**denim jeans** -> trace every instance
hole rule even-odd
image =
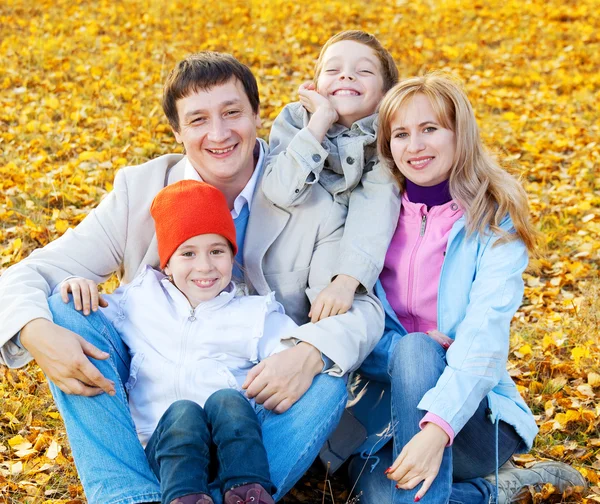
[[[358,456],[353,457],[349,469],[352,482],[356,481],[362,469],[354,494],[361,492],[360,504],[403,503],[414,503],[414,497],[422,485],[418,485],[412,490],[397,490],[394,483],[385,476],[383,471],[391,465],[402,449],[419,430],[419,423],[426,412],[416,408],[426,391],[434,387],[446,366],[445,349],[424,333],[412,333],[400,338],[395,348],[389,364],[392,388],[392,415],[394,442],[387,445],[377,454],[381,462],[374,471],[369,472],[370,465]],[[496,427],[486,416],[487,400],[484,398],[475,413],[455,438],[452,446],[445,448],[438,474],[428,491],[419,501],[424,504],[439,504],[443,503],[460,504],[487,504],[495,493],[495,487],[482,477],[495,471],[496,449]],[[498,453],[499,465],[504,464],[520,447],[522,440],[511,425],[500,421],[498,428]]]
[[[100,349],[110,354],[107,360],[90,359],[107,378],[115,382],[116,393],[113,397],[103,394],[92,398],[65,394],[50,382],[50,388],[65,424],[76,466],[89,504],[134,504],[161,501],[159,483],[146,457],[144,450],[137,437],[123,384],[128,380],[130,360],[128,350],[110,322],[99,311],[86,316],[74,309],[73,303],[65,304],[58,294],[48,299],[54,322],[78,334]],[[262,426],[263,443],[267,452],[272,482],[277,487],[276,500],[285,495],[309,467],[318,454],[320,448],[338,423],[345,406],[347,395],[344,379],[322,374],[315,378],[310,388],[292,408],[280,415],[258,406],[255,411]],[[215,504],[222,502],[219,485],[210,485]]]
[[[210,396],[203,407],[192,401],[182,400],[173,403],[162,416],[145,449],[150,466],[159,480],[163,502],[167,504],[179,497],[192,494],[210,494],[209,481],[219,481],[221,495],[231,488],[249,483],[259,483],[272,496],[276,491],[270,480],[267,455],[262,442],[260,423],[250,403],[235,389],[225,389],[216,392]]]

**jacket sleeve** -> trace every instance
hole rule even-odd
[[[12,367],[21,367],[32,359],[31,355],[24,349],[15,350],[13,343],[9,341],[29,322],[37,318],[53,319],[46,300],[58,284],[70,275],[91,279],[100,284],[121,267],[126,243],[128,220],[128,199],[127,184],[123,169],[116,174],[113,191],[74,229],[70,229],[62,236],[41,249],[36,250],[27,258],[7,269],[0,278],[0,350],[0,363]]]
[[[258,343],[258,360],[261,361],[272,355],[288,348],[290,348],[290,344],[285,344],[281,342],[282,338],[294,332],[298,326],[290,317],[278,311],[274,311],[267,314],[265,320],[263,334]]]
[[[303,124],[308,122],[308,115],[301,103],[297,102],[286,106],[274,121],[269,138],[269,144],[270,152],[265,164],[265,172],[262,185],[262,189],[265,195],[272,203],[285,208],[300,204],[305,200],[311,185],[317,183],[327,157],[329,153]]]
[[[340,246],[339,266],[335,274],[345,274],[353,277],[360,282],[363,287],[363,292],[372,290],[382,270],[386,253],[397,225],[400,211],[400,199],[398,187],[386,166],[382,163],[376,162],[372,169],[365,169],[360,182],[350,195],[348,210],[343,237]]]
[[[336,376],[341,376],[358,368],[380,339],[384,328],[384,313],[382,305],[373,293],[356,294],[351,310],[344,314],[326,318],[315,324],[309,322],[299,327],[290,337],[312,344],[335,364],[323,372]],[[320,291],[329,284],[339,256],[339,246],[342,235],[345,210],[340,203],[333,202],[330,213],[323,226],[313,252],[306,294],[312,303]]]
[[[481,401],[499,382],[506,368],[509,348],[510,323],[522,300],[524,289],[522,274],[529,262],[525,245],[519,240],[492,246],[497,236],[489,239],[483,252],[480,256],[474,280],[469,295],[465,316],[456,329],[455,340],[446,353],[447,366],[434,387],[425,394],[417,407],[436,415],[448,423],[456,435],[474,414]]]

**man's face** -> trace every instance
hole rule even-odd
[[[174,132],[177,142],[183,144],[190,162],[205,182],[218,187],[224,184],[246,183],[252,175],[254,168],[253,152],[256,141],[256,128],[260,126],[260,116],[253,112],[248,98],[240,81],[234,78],[226,83],[207,90],[195,92],[176,102],[179,119],[179,132]]]

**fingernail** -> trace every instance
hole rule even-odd
[[[450,345],[449,344],[448,342],[443,342],[442,345],[444,348],[448,349]]]
[[[396,489],[400,489],[400,487],[398,483],[395,487]]]
[[[384,471],[384,474],[387,474],[392,471],[390,470],[393,468],[389,467]]]
[[[414,501],[415,502],[419,502],[420,500],[420,496],[415,496]]]

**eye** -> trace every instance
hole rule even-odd
[[[181,256],[186,257],[194,257],[194,252],[190,251],[189,251],[181,253]]]
[[[220,255],[225,253],[225,250],[223,249],[214,249],[209,252],[213,255]]]
[[[203,122],[207,119],[204,117],[196,117],[189,122],[192,124],[198,124]]]
[[[373,75],[376,74],[372,71],[367,69],[363,69],[358,71],[361,73]]]
[[[437,128],[433,126],[429,126],[424,129],[424,132],[428,132],[426,133],[437,131]]]
[[[408,133],[404,132],[397,132],[394,136],[394,138],[404,138],[408,137]]]
[[[234,110],[229,110],[225,112],[225,116],[229,116],[230,117],[239,115],[241,112],[241,111],[236,109]]]
[[[334,73],[338,71],[338,69],[336,68],[329,68],[325,70],[325,73]]]

